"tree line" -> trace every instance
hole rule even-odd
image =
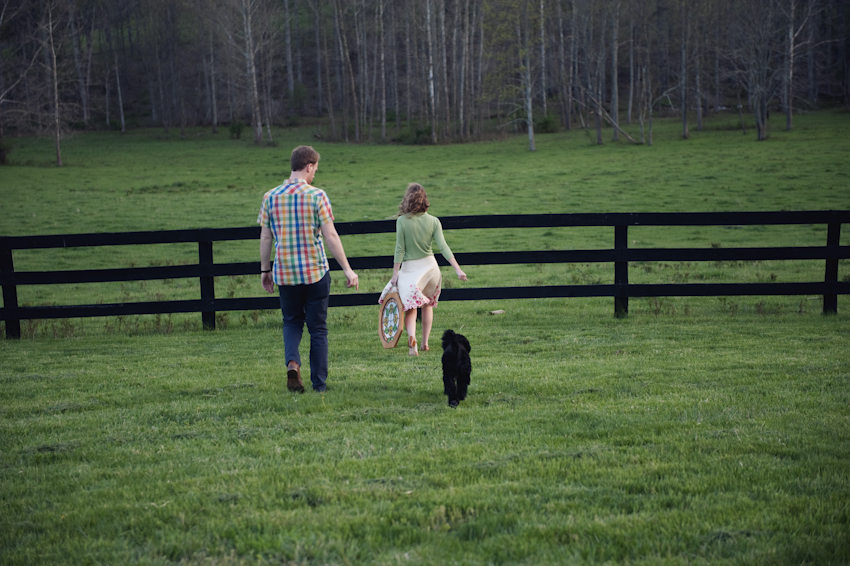
[[[55,137],[57,164],[61,165],[61,136],[70,129],[160,127],[165,130],[225,126],[237,137],[246,126],[257,144],[273,142],[272,125],[292,125],[321,117],[326,136],[334,140],[439,143],[473,140],[494,132],[527,132],[532,151],[535,132],[587,127],[602,144],[604,129],[613,139],[652,144],[652,116],[681,116],[683,138],[693,126],[701,130],[704,116],[726,110],[737,113],[742,128],[754,121],[757,140],[766,139],[769,109],[785,114],[785,128],[792,129],[794,112],[826,105],[850,105],[850,4],[844,0],[0,0],[0,161],[5,161],[6,136],[36,133]]]

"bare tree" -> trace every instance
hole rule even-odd
[[[521,82],[525,113],[525,121],[527,128],[529,143],[529,151],[534,152],[536,148],[534,136],[533,107],[533,94],[532,61],[531,56],[532,52],[531,37],[533,32],[530,26],[529,8],[527,0],[523,0],[520,7],[521,15],[517,24],[517,32]]]
[[[781,75],[777,53],[781,53],[781,47],[776,43],[781,34],[776,34],[781,28],[780,11],[777,5],[778,0],[740,0],[734,3],[735,13],[732,18],[729,60],[733,67],[733,72],[738,84],[744,88],[750,97],[756,122],[757,140],[765,140],[768,136],[767,129],[768,103],[776,93]]]
[[[248,88],[251,111],[251,121],[254,132],[254,142],[258,145],[262,143],[263,134],[262,129],[262,114],[260,106],[258,83],[258,54],[263,45],[261,39],[263,35],[261,30],[263,25],[268,23],[271,18],[271,10],[266,0],[221,0],[218,9],[218,18],[222,30],[232,45],[241,55],[244,60],[246,77]]]
[[[783,75],[783,90],[784,108],[786,116],[786,130],[790,131],[793,127],[794,69],[794,64],[797,50],[800,46],[798,39],[804,30],[808,28],[807,23],[813,12],[814,1],[808,2],[801,21],[797,22],[796,18],[799,0],[786,0],[781,6],[787,21],[785,56],[785,67]]]
[[[65,27],[70,28],[70,19],[64,19],[63,6],[59,4],[58,0],[44,2],[42,16],[38,26],[45,58],[46,83],[51,116],[50,127],[54,140],[56,163],[57,167],[62,167],[61,141],[63,120],[60,104],[60,77],[58,52],[66,31]]]

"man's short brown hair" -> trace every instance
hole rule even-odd
[[[318,163],[321,155],[310,146],[298,146],[291,152],[291,171],[302,171],[310,164]]]

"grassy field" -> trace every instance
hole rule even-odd
[[[408,182],[419,181],[428,189],[435,216],[526,213],[850,209],[850,138],[846,134],[850,115],[839,111],[798,116],[794,132],[782,132],[779,119],[769,141],[760,144],[741,134],[734,119],[720,116],[686,142],[679,139],[678,122],[656,121],[654,147],[610,143],[599,147],[584,130],[538,136],[538,152],[529,153],[522,137],[456,146],[406,146],[329,144],[314,138],[319,129],[310,127],[276,132],[277,147],[257,148],[247,141],[197,130],[185,140],[153,130],[81,134],[64,141],[64,169],[53,167],[51,140],[16,139],[10,166],[0,168],[0,234],[18,235],[247,226],[254,225],[262,194],[288,176],[288,150],[298,143],[313,143],[323,156],[316,182],[330,193],[337,221],[381,219],[392,216]],[[823,262],[636,263],[629,276],[633,283],[700,282],[815,281],[823,279]],[[631,228],[629,234],[632,247],[824,245],[826,225],[783,227],[749,227]],[[15,253],[16,270],[82,269],[197,263],[197,245],[168,245],[21,251]],[[132,283],[21,287],[18,292],[21,305],[80,304],[200,298],[196,280],[169,280]],[[454,252],[468,251],[611,248],[614,230],[606,228],[465,231],[446,234]],[[613,282],[612,264],[587,265],[465,266],[475,286]],[[393,234],[346,237],[344,243],[348,256],[388,255],[388,269],[361,273],[361,292],[380,292],[389,276]],[[220,278],[215,285],[219,297],[247,297],[263,293],[253,277]],[[216,244],[215,261],[252,261],[258,256],[255,241]],[[161,324],[150,318],[132,319],[130,326],[198,328],[199,316],[176,316]],[[114,320],[66,323],[63,333],[114,331]],[[798,300],[756,299],[745,304],[769,309],[801,310]],[[36,321],[23,324],[27,336],[53,335],[57,325]],[[228,316],[225,324],[250,324],[258,314]],[[850,277],[844,261],[838,278]],[[844,230],[842,244],[850,243],[850,230]],[[334,291],[343,292],[338,279]]]
[[[382,350],[375,332],[377,307],[332,309],[330,392],[291,395],[283,387],[279,312],[221,314],[218,332],[199,332],[200,315],[29,322],[23,340],[0,342],[0,564],[550,564],[577,563],[683,564],[848,564],[850,556],[850,300],[840,297],[838,316],[822,317],[820,297],[633,298],[628,319],[614,319],[611,299],[443,302],[436,311],[435,334],[450,327],[467,335],[474,349],[470,398],[452,411],[441,393],[438,349],[411,360],[403,349]],[[777,131],[763,144],[734,131],[734,122],[720,117],[686,143],[676,138],[677,124],[658,123],[654,147],[595,146],[584,131],[538,136],[538,153],[528,154],[523,137],[458,146],[418,147],[314,144],[323,156],[316,184],[328,189],[338,222],[391,216],[408,181],[424,183],[437,215],[567,212],[849,209],[850,205],[850,114],[822,113],[798,117],[794,132]],[[201,132],[184,141],[154,132],[82,134],[65,142],[66,169],[51,168],[48,140],[17,140],[10,167],[0,168],[0,235],[244,226],[253,224],[262,193],[286,176],[289,147],[312,141],[312,128],[278,132],[279,147],[262,148]],[[632,282],[822,280],[823,262],[642,264],[631,267]],[[631,246],[824,245],[824,226],[630,230]],[[196,246],[15,252],[16,270],[140,266],[197,261]],[[566,229],[549,231],[457,231],[446,235],[454,251],[610,248],[612,230]],[[29,304],[196,298],[196,280],[20,289],[21,301]],[[612,265],[528,265],[508,269],[466,265],[471,287],[612,281]],[[343,238],[348,255],[391,255],[392,235]],[[258,277],[219,279],[218,296],[259,296]],[[217,261],[253,261],[258,254],[255,242],[216,246]],[[380,290],[390,270],[362,274],[361,292]],[[848,278],[848,263],[841,262],[839,279]]]

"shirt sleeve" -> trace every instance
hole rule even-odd
[[[266,228],[270,228],[270,217],[269,204],[270,200],[268,197],[268,193],[266,193],[263,198],[258,217],[257,221],[261,226]]]
[[[434,240],[441,252],[444,258],[448,261],[454,257],[452,252],[445,240],[443,235],[441,221],[437,218],[435,218],[435,223]]]
[[[332,211],[331,205],[326,193],[322,192],[318,202],[317,211],[318,218],[320,226],[333,221],[334,217]]]
[[[405,244],[404,233],[402,225],[402,217],[398,217],[396,225],[396,244],[394,256],[394,263],[402,263],[405,253]]]

